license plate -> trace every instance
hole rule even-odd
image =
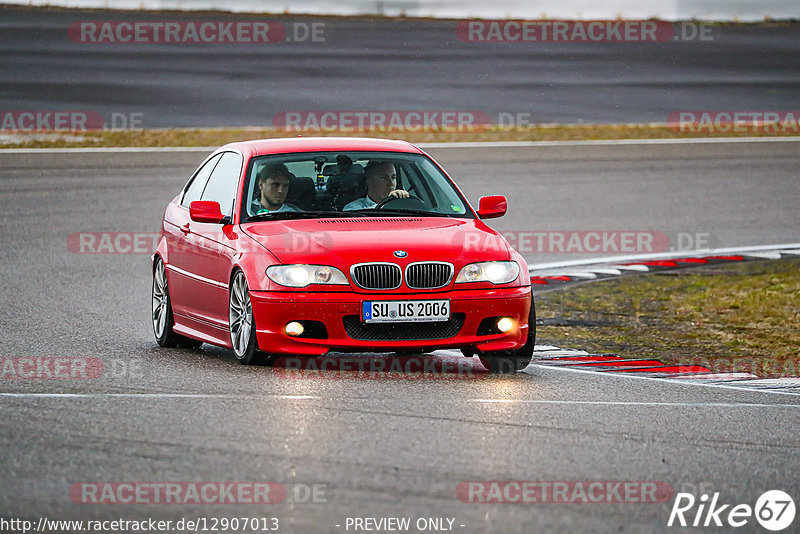
[[[369,323],[419,322],[447,321],[450,317],[450,309],[449,300],[413,300],[411,301],[366,301],[362,303],[362,321]]]

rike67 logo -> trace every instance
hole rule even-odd
[[[738,528],[749,524],[753,518],[765,529],[776,532],[784,530],[793,523],[796,512],[795,504],[791,496],[780,490],[770,490],[762,494],[756,501],[754,507],[747,504],[738,504],[734,505],[720,502],[720,492],[715,492],[711,497],[704,493],[697,499],[692,493],[677,493],[668,521],[666,526],[695,527],[717,527]]]

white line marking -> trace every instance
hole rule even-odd
[[[585,351],[561,350],[556,350],[554,351],[548,351],[542,356],[546,356],[549,359],[555,357],[560,357],[583,356],[587,356],[591,354]],[[535,353],[534,358],[538,357]]]
[[[235,395],[223,394],[188,394],[166,393],[30,393],[0,392],[0,397],[12,397],[59,398],[92,398],[105,397],[128,398],[201,398],[210,397],[217,398],[235,398]]]
[[[434,143],[415,143],[422,148],[472,148],[555,147],[625,145],[664,145],[687,144],[748,143],[784,142],[800,142],[800,136],[795,137],[723,137],[693,138],[636,139],[565,141],[530,141],[508,142],[456,142]],[[218,147],[181,147],[88,147],[66,148],[18,148],[0,149],[0,154],[23,154],[68,153],[141,152],[205,152],[209,153]]]
[[[562,276],[567,276],[575,278],[586,279],[596,279],[597,275],[593,273],[589,272],[571,271],[573,272],[564,272]]]
[[[665,145],[698,144],[752,143],[777,142],[800,142],[800,136],[795,137],[738,137],[678,138],[648,139],[585,140],[565,141],[531,141],[487,142],[471,142],[415,143],[421,148],[503,148],[526,147],[555,147],[594,146],[623,145]]]
[[[748,381],[748,385],[759,386],[782,387],[800,387],[800,378],[796,377],[780,377],[778,378],[759,378]]]
[[[751,257],[776,260],[781,258],[781,252],[752,252],[742,254],[747,257]]]
[[[242,395],[226,394],[215,394],[211,393],[205,394],[161,393],[32,393],[10,392],[0,392],[0,397],[35,398],[61,398],[65,399],[74,398],[97,398],[101,397],[118,398],[168,399],[219,398],[230,398],[230,399],[259,397],[284,399],[291,400],[304,400],[317,399],[320,397],[304,395],[246,394]]]
[[[210,153],[216,149],[216,147],[190,147],[87,147],[65,148],[16,148],[0,149],[0,155],[5,154],[33,154],[56,153],[150,153],[199,152]]]
[[[621,269],[615,268],[594,268],[589,270],[593,273],[599,274],[614,275],[621,275],[622,273]]]
[[[527,368],[536,367],[546,370],[565,372],[592,374],[599,377],[612,377],[637,380],[646,380],[701,387],[730,389],[742,392],[755,392],[794,396],[798,396],[800,392],[779,391],[723,384],[714,384],[676,379],[663,377],[638,376],[634,373],[624,373],[602,372],[584,369],[578,369],[568,366],[558,366],[538,364],[532,364]]]
[[[647,266],[633,266],[619,265],[620,262],[629,262],[666,260],[679,258],[716,256],[723,255],[734,255],[766,251],[782,253],[786,249],[792,250],[800,249],[800,243],[791,243],[787,244],[780,244],[757,246],[718,248],[720,249],[707,249],[678,252],[643,254],[623,256],[611,256],[586,260],[586,259],[528,265],[531,274],[542,275],[539,273],[554,271],[558,269],[571,268],[583,266],[606,266],[621,269],[642,270],[639,268]]]
[[[707,380],[730,381],[746,379],[758,379],[757,375],[751,373],[745,372],[717,373],[709,372],[711,373],[699,373],[674,376],[673,379],[678,380]]]
[[[646,272],[650,270],[648,266],[642,265],[612,265],[611,267],[615,269],[624,270],[637,271],[642,272]]]
[[[507,403],[530,404],[559,405],[631,406],[697,407],[749,407],[770,408],[774,407],[787,408],[800,408],[800,404],[731,403],[652,402],[640,401],[588,401],[566,400],[532,399],[464,399],[469,402],[488,403]],[[154,394],[138,393],[20,393],[0,392],[0,397],[37,398],[53,399],[82,398],[97,398],[101,397],[116,398],[174,399],[185,398],[221,398],[246,399],[250,400],[254,397],[261,398],[281,398],[291,400],[302,400],[317,399],[321,397],[302,395],[267,395],[255,394],[241,395],[219,394],[185,394],[163,393]]]
[[[565,400],[529,399],[469,399],[473,402],[486,403],[504,403],[535,404],[578,405],[621,406],[653,406],[676,407],[760,407],[800,408],[800,404],[773,404],[751,403],[714,403],[668,402],[624,401],[587,401]]]

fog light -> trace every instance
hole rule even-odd
[[[499,331],[505,333],[511,330],[514,326],[514,321],[508,317],[504,317],[499,319],[497,323],[497,327]]]
[[[298,322],[294,321],[289,323],[285,327],[285,331],[287,335],[295,337],[303,334],[304,328],[302,324]]]

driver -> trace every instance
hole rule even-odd
[[[290,180],[293,176],[284,164],[280,163],[264,167],[258,174],[257,183],[260,193],[260,197],[252,202],[251,208],[251,212],[256,214],[280,212],[297,212],[301,211],[298,207],[285,202],[288,192]]]
[[[365,168],[365,177],[367,189],[367,196],[357,199],[344,206],[343,211],[374,208],[380,202],[385,199],[390,197],[397,198],[407,198],[411,195],[406,191],[401,189],[396,189],[397,172],[392,162],[386,161],[370,161]]]

